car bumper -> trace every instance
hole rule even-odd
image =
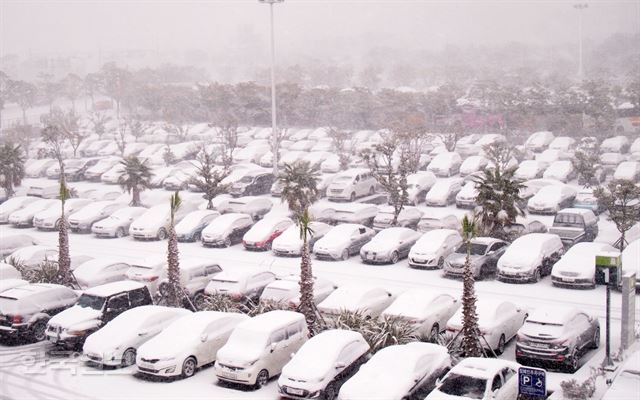
[[[261,246],[256,243],[251,243],[243,242],[243,245],[246,250],[255,251],[264,251],[268,250],[268,246],[269,245],[265,244]]]
[[[590,278],[578,277],[553,276],[551,275],[552,284],[556,286],[565,287],[590,287],[594,286],[594,280]]]
[[[134,239],[154,239],[157,237],[157,233],[155,232],[143,232],[137,231],[139,232],[132,232],[131,235]]]
[[[514,272],[510,272],[498,271],[497,278],[499,281],[517,283],[526,282],[530,282],[534,280],[534,275],[532,271]]]
[[[100,237],[115,237],[115,230],[113,231],[102,229],[92,229],[92,232],[95,236]]]
[[[333,261],[337,260],[341,258],[341,256],[337,256],[330,253],[319,251],[315,251],[317,252],[314,252],[316,258],[322,260],[333,260]]]
[[[542,208],[534,207],[526,207],[530,214],[549,215],[556,214],[557,212],[557,208],[555,207],[546,207]]]
[[[329,191],[327,193],[327,198],[330,200],[350,200],[350,194],[352,193],[342,192],[338,193]]]
[[[225,239],[207,239],[203,238],[202,241],[202,245],[206,247],[224,247],[225,245]]]
[[[69,228],[70,226],[71,231],[77,233],[90,233],[91,231],[91,225],[93,224],[84,224],[70,223]]]
[[[29,334],[29,326],[26,324],[14,324],[9,326],[5,325],[0,325],[0,337],[9,337],[13,338]]]
[[[294,388],[286,385],[282,386],[278,385],[278,391],[280,395],[286,398],[295,399],[313,399],[320,398],[323,394],[322,390],[311,391],[306,389]]]
[[[115,353],[109,357],[105,357],[100,354],[88,352],[89,353],[85,352],[85,356],[86,356],[89,362],[96,364],[108,366],[118,366],[122,365],[122,359],[121,355],[115,355]]]
[[[178,242],[195,242],[194,236],[192,235],[178,235],[177,238]]]
[[[162,377],[167,377],[176,376],[181,374],[180,368],[178,368],[177,363],[172,362],[164,363],[159,362],[153,363],[145,362],[141,361],[137,363],[137,371],[141,373],[146,375],[150,375]]]
[[[517,343],[516,346],[516,357],[521,360],[526,360],[536,362],[559,364],[563,364],[567,361],[567,349],[565,348],[561,349],[539,348]]]
[[[9,222],[16,227],[28,227],[32,226],[32,222],[31,220],[25,221],[17,220],[13,220]]]
[[[377,254],[368,253],[362,254],[361,252],[360,256],[363,263],[368,264],[382,264],[391,262],[390,255],[388,254],[381,254],[383,255]]]
[[[46,334],[48,342],[54,345],[64,347],[69,349],[74,348],[79,348],[84,342],[87,336],[74,336],[63,333],[59,334],[48,331],[47,330]]]
[[[252,369],[242,368],[230,366],[221,366],[217,361],[214,368],[215,370],[215,374],[218,379],[222,381],[241,384],[250,385],[255,384],[257,373]]]
[[[476,203],[475,200],[456,200],[456,207],[461,208],[467,208],[469,209],[474,208],[476,207]]]
[[[300,256],[301,254],[301,250],[299,249],[289,249],[273,248],[272,251],[274,255],[286,257],[287,256],[293,257],[294,256]]]
[[[409,265],[414,268],[433,269],[438,268],[437,261],[438,260],[429,260],[413,257],[409,257]]]

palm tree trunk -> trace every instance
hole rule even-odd
[[[300,291],[300,301],[299,310],[305,317],[311,337],[315,334],[316,316],[313,293],[313,278],[310,254],[308,241],[305,234],[303,239],[303,243],[301,260],[300,283],[299,281]]]
[[[60,183],[61,187],[60,193],[61,201],[61,217],[58,229],[58,244],[59,248],[58,261],[58,273],[61,284],[68,286],[72,285],[70,250],[69,246],[68,223],[64,210],[66,198],[68,197],[68,191],[65,184],[64,175],[62,175]]]
[[[132,188],[132,197],[131,206],[132,206],[136,207],[140,205],[140,192],[137,186]]]
[[[176,234],[173,221],[172,220],[168,235],[168,249],[167,253],[168,269],[168,274],[169,288],[167,300],[167,305],[171,307],[180,307],[181,293],[179,261],[179,253]]]
[[[482,350],[480,344],[478,321],[476,306],[476,298],[474,286],[475,281],[472,269],[470,263],[470,241],[466,240],[467,252],[464,268],[463,279],[463,291],[462,302],[463,314],[462,337],[461,347],[466,357],[477,357],[482,354]]]

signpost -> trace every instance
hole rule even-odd
[[[602,269],[605,275],[606,289],[606,312],[605,335],[605,358],[603,362],[604,367],[609,367],[613,365],[610,349],[610,314],[611,292],[611,285],[617,285],[620,278],[621,258],[620,252],[604,252],[595,256],[595,260],[596,268]]]
[[[521,367],[518,369],[519,389],[519,396],[529,399],[546,399],[547,395],[546,384],[546,371],[538,368]]]

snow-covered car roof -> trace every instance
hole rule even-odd
[[[357,285],[346,285],[338,288],[322,302],[317,306],[321,309],[330,309],[334,310],[345,309],[350,309],[356,306],[358,306],[363,299],[373,296],[375,294],[389,293],[382,288]]]
[[[88,289],[84,292],[85,294],[92,295],[100,297],[104,297],[119,293],[143,288],[146,286],[142,283],[136,281],[124,280],[126,281],[121,281],[109,283]]]
[[[512,361],[492,358],[479,358],[472,357],[464,359],[450,370],[450,373],[487,379],[493,378],[498,372],[507,367],[517,370],[520,365]]]
[[[377,233],[375,237],[372,240],[372,242],[382,242],[386,243],[396,241],[396,242],[405,237],[411,234],[416,235],[420,235],[412,229],[404,227],[390,227],[384,229]]]
[[[385,315],[404,316],[414,318],[422,318],[425,312],[428,312],[434,308],[431,305],[432,301],[441,296],[447,296],[454,300],[453,296],[447,293],[423,289],[410,289],[398,295],[398,296],[389,307],[384,310],[382,314]]]
[[[450,229],[435,229],[430,231],[423,234],[420,238],[416,244],[417,245],[424,243],[436,242],[439,243],[446,239],[449,236],[453,234],[460,235],[457,231]]]
[[[276,310],[261,314],[242,322],[241,326],[243,330],[248,330],[256,332],[269,332],[289,325],[299,321],[304,321],[304,315],[297,312],[284,310]]]
[[[543,307],[538,307],[528,316],[527,321],[533,322],[553,324],[564,325],[570,321],[574,316],[580,312],[577,308],[555,304],[553,306]]]
[[[65,286],[55,284],[41,283],[33,283],[13,288],[3,292],[0,297],[14,299],[18,300],[29,297],[35,294],[53,290],[67,291],[70,295],[75,293],[73,290]]]
[[[379,209],[374,205],[363,203],[336,203],[332,208],[338,212],[348,212],[357,213],[361,212],[366,211],[377,213]]]
[[[528,254],[527,250],[538,249],[542,247],[546,243],[549,241],[560,240],[559,236],[555,234],[547,233],[530,233],[522,236],[516,239],[507,250],[507,253],[512,253],[517,254],[518,258]]]

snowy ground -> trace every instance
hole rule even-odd
[[[132,376],[135,367],[119,370],[97,370],[87,366],[77,357],[47,354],[51,349],[44,343],[14,347],[0,346],[0,399],[56,399],[83,398],[106,399],[166,399],[179,397],[185,399],[273,399],[277,398],[277,385],[275,381],[259,391],[244,391],[218,386],[212,368],[206,368],[188,380],[167,383],[145,381]],[[443,278],[441,272],[409,269],[406,259],[395,265],[374,266],[362,264],[357,256],[349,260],[342,262],[313,261],[314,274],[333,281],[339,285],[355,283],[384,287],[396,293],[418,287],[447,292],[458,297],[463,289],[460,281]],[[576,306],[600,318],[604,330],[605,292],[603,286],[592,290],[572,290],[553,287],[548,276],[535,284],[514,285],[491,280],[477,282],[476,289],[479,298],[506,298],[528,309],[561,304]],[[225,269],[244,268],[248,269],[267,268],[280,275],[297,273],[300,259],[275,257],[269,253],[245,251],[240,244],[227,249],[204,248],[199,243],[180,244],[181,256],[212,257]],[[116,256],[132,261],[149,256],[165,254],[167,241],[138,242],[129,237],[118,239],[98,239],[91,235],[70,234],[71,252],[85,254],[95,257]],[[14,233],[28,233],[47,245],[57,246],[57,234],[53,232],[41,232],[34,229],[18,230],[6,225],[0,227],[0,237]],[[614,293],[612,302],[613,350],[617,350],[620,325],[620,293]],[[600,226],[602,239],[609,239],[616,232],[611,223],[601,218]],[[590,352],[582,361],[594,365],[603,359],[604,335],[600,351]],[[550,372],[550,387],[555,387],[570,376],[557,372]],[[503,357],[514,359],[514,345],[513,340],[508,346]],[[273,213],[287,213],[276,198]],[[81,188],[102,185],[80,182],[74,186]],[[553,217],[541,217],[541,221],[549,225]],[[640,318],[640,312],[636,309],[636,318]],[[457,215],[463,212],[452,208]]]

